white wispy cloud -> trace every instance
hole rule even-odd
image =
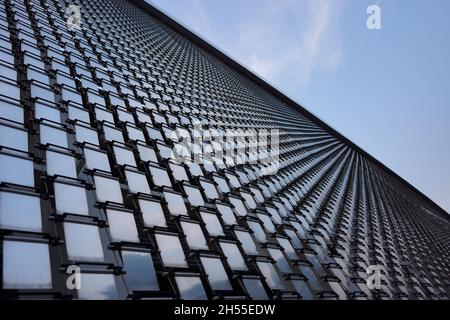
[[[315,75],[331,75],[338,68],[342,58],[342,49],[338,32],[339,16],[339,2],[331,0],[287,0],[281,1],[269,0],[265,2],[259,2],[262,8],[253,16],[239,25],[239,37],[233,50],[241,60],[257,73],[266,78],[276,83],[290,83],[302,86],[307,86]]]
[[[312,81],[330,76],[339,68],[343,55],[339,32],[340,8],[346,0],[227,0],[226,4],[213,3],[208,0],[161,0],[160,3],[170,7],[169,11],[177,12],[176,16],[183,17],[182,21],[202,36],[263,77],[288,91],[293,91],[300,86],[307,87]],[[216,20],[218,17],[227,21],[226,25]],[[219,13],[217,7],[225,10]]]

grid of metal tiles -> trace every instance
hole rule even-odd
[[[449,299],[450,225],[447,215],[358,150],[322,127],[307,115],[284,103],[190,40],[128,1],[101,0],[2,0],[0,8],[0,234],[2,298],[121,299],[181,298],[186,299],[234,298],[251,299],[390,299],[413,298]],[[174,142],[172,133],[177,127],[193,131],[195,122],[217,129],[280,129],[280,167],[277,175],[264,175],[264,164],[204,164],[178,165],[169,154]],[[367,269],[371,264],[382,267],[381,288],[371,290],[366,286]],[[81,28],[69,30],[67,24],[69,4],[81,8]],[[73,265],[81,269],[81,288],[73,288],[68,281]]]

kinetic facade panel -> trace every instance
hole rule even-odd
[[[0,236],[1,298],[121,299],[162,298],[202,299],[223,298],[260,299],[392,299],[410,298],[449,299],[450,221],[447,213],[374,159],[299,106],[154,8],[140,1],[101,0],[2,0],[0,7]],[[229,155],[225,162],[214,156],[193,162],[180,162],[174,156],[183,132],[192,138],[212,130],[223,132],[239,129],[260,131],[278,129],[280,134],[270,137],[269,151],[250,136],[243,138],[244,151],[236,140],[223,144],[247,159],[241,162]],[[196,155],[222,142],[220,137],[210,137],[192,149]],[[366,280],[371,267],[380,271],[380,286],[368,287]],[[81,272],[81,285],[73,288],[67,280],[74,270]],[[268,170],[266,150],[272,156],[278,152],[276,172]]]

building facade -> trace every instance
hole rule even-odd
[[[179,299],[448,299],[450,291],[450,220],[448,214],[393,172],[277,90],[145,1],[105,0],[2,0],[0,6],[0,265],[1,299],[151,299],[156,298]]]

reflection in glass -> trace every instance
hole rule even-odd
[[[28,136],[27,131],[22,130],[14,128],[8,126],[0,125],[0,146],[4,146],[10,148],[19,150],[27,152],[28,150]]]
[[[258,218],[262,221],[264,226],[269,233],[274,233],[276,232],[275,227],[272,221],[268,215],[262,214],[257,214]]]
[[[3,243],[3,289],[48,289],[52,287],[51,272],[48,244],[13,241],[5,240]]]
[[[178,165],[171,163],[169,165],[171,170],[174,177],[177,181],[189,181],[188,177],[185,170],[183,166]]]
[[[135,193],[143,193],[150,194],[150,188],[146,177],[144,174],[138,173],[133,171],[125,170],[126,180],[127,178],[128,185],[130,192]]]
[[[25,231],[40,232],[42,231],[42,227],[40,201],[39,197],[13,193],[7,192],[0,192],[0,228],[5,229],[21,230]]]
[[[98,201],[103,202],[107,202],[107,201],[119,203],[123,203],[123,200],[119,182],[115,179],[111,179],[99,176],[94,176],[95,188]]]
[[[81,300],[113,300],[118,299],[114,275],[110,274],[99,274],[81,273],[81,282],[80,289],[78,289],[78,298]]]
[[[172,187],[172,185],[169,177],[166,170],[161,169],[153,166],[149,166],[149,167],[152,177],[153,182],[156,186],[163,187],[163,186]]]
[[[307,300],[314,300],[315,298],[313,294],[306,283],[307,282],[305,282],[301,280],[291,280],[292,283],[297,292],[302,296],[302,299]]]
[[[206,294],[203,287],[200,277],[194,276],[175,276],[176,283],[182,299],[187,300],[206,300],[207,298]]]
[[[188,267],[185,257],[179,238],[175,236],[163,234],[155,234],[155,236],[163,263],[169,267]]]
[[[273,266],[271,262],[265,262],[259,261],[258,260],[257,265],[259,269],[265,278],[267,284],[273,289],[283,290],[285,287],[280,277]]]
[[[148,227],[155,227],[153,226],[165,227],[167,226],[165,217],[160,203],[155,201],[150,201],[139,199],[138,202],[143,215],[144,224]]]
[[[200,212],[203,221],[206,225],[206,228],[209,234],[209,235],[214,236],[224,235],[223,231],[222,226],[216,215],[216,214],[206,212],[202,211],[204,212]]]
[[[94,170],[95,169],[104,171],[109,172],[111,171],[109,163],[107,154],[103,152],[95,150],[88,148],[84,148],[84,153],[86,161],[86,168],[90,170]]]
[[[27,159],[19,158],[3,154],[0,154],[0,181],[3,182],[15,184],[32,187],[34,186],[34,181],[33,162]]]
[[[140,144],[137,144],[137,146],[141,160],[146,162],[148,161],[152,162],[156,162],[158,161],[155,153],[154,150],[148,147],[144,146]]]
[[[206,241],[206,240],[201,229],[200,225],[196,223],[192,223],[184,221],[181,221],[181,225],[190,249],[202,249],[207,250],[208,248]]]
[[[0,118],[3,118],[15,121],[21,123],[25,122],[24,121],[24,113],[23,108],[18,105],[13,104],[3,101],[1,102],[0,113]]]
[[[257,249],[257,247],[254,241],[249,232],[242,231],[236,230],[235,233],[238,239],[242,244],[242,247],[247,255],[258,255],[259,253]]]
[[[111,233],[112,240],[118,242],[122,241],[131,242],[139,242],[139,238],[133,213],[114,210],[106,210],[109,224],[109,229]]]
[[[122,251],[122,256],[125,269],[126,273],[125,275],[128,286],[133,290],[142,291],[146,290],[153,291],[159,291],[159,286],[156,277],[156,275],[151,255],[149,253],[141,252],[126,251]]]
[[[50,176],[57,175],[69,177],[73,178],[77,178],[77,173],[75,159],[74,157],[55,152],[47,151],[46,154],[46,162],[47,174]]]
[[[251,228],[255,235],[257,240],[262,243],[268,242],[267,241],[266,235],[265,233],[260,224],[260,223],[253,221],[248,221],[248,224],[250,228]]]
[[[255,278],[244,278],[243,281],[246,289],[250,296],[255,300],[268,300],[268,297],[264,288],[260,280]]]
[[[243,203],[240,199],[232,197],[229,197],[230,202],[234,207],[234,209],[238,215],[243,216],[247,215],[247,211]]]
[[[216,188],[214,184],[205,182],[206,181],[201,181],[200,183],[204,190],[206,197],[211,200],[217,199],[219,196]]]
[[[125,149],[120,147],[114,146],[114,152],[117,163],[117,164],[122,165],[127,165],[131,166],[136,167],[136,163],[135,161],[133,152],[127,149]]]
[[[299,259],[292,245],[289,241],[288,239],[284,238],[277,237],[277,239],[280,245],[283,247],[284,251],[289,258],[293,260]]]
[[[173,215],[187,215],[187,211],[185,203],[183,198],[181,195],[169,192],[164,192],[164,197],[168,205],[169,212]]]
[[[222,218],[227,225],[233,225],[237,223],[236,218],[233,213],[231,207],[227,205],[217,204],[216,205],[217,209],[220,214],[221,214]]]
[[[289,264],[283,254],[281,250],[272,248],[268,248],[268,251],[271,256],[275,261],[279,269],[284,273],[292,273],[292,269],[290,268]]]
[[[201,262],[206,274],[208,275],[208,280],[213,290],[232,290],[232,288],[222,263],[219,258],[207,257],[201,257]]]
[[[227,259],[228,264],[232,270],[247,270],[247,267],[243,258],[236,244],[232,243],[224,242],[220,242],[220,246],[222,250],[224,255]]]
[[[103,261],[104,259],[102,244],[101,243],[98,226],[65,222],[64,227],[65,241],[69,260],[94,261]]]
[[[42,145],[51,144],[65,148],[68,148],[67,136],[66,131],[45,125],[40,124],[40,142]]]
[[[76,141],[80,143],[84,143],[85,142],[90,143],[94,145],[99,145],[97,130],[91,129],[81,126],[76,125],[75,127],[76,137]]]
[[[185,186],[184,189],[188,197],[188,199],[191,205],[194,206],[202,206],[204,205],[204,201],[200,191],[199,189],[193,187]]]
[[[60,183],[54,183],[55,199],[57,214],[70,213],[84,215],[89,215],[89,212],[87,200],[86,191],[83,187],[79,187],[71,185]]]
[[[55,122],[61,122],[61,116],[59,110],[46,105],[41,103],[35,103],[35,112],[34,117],[37,119],[46,119]]]

